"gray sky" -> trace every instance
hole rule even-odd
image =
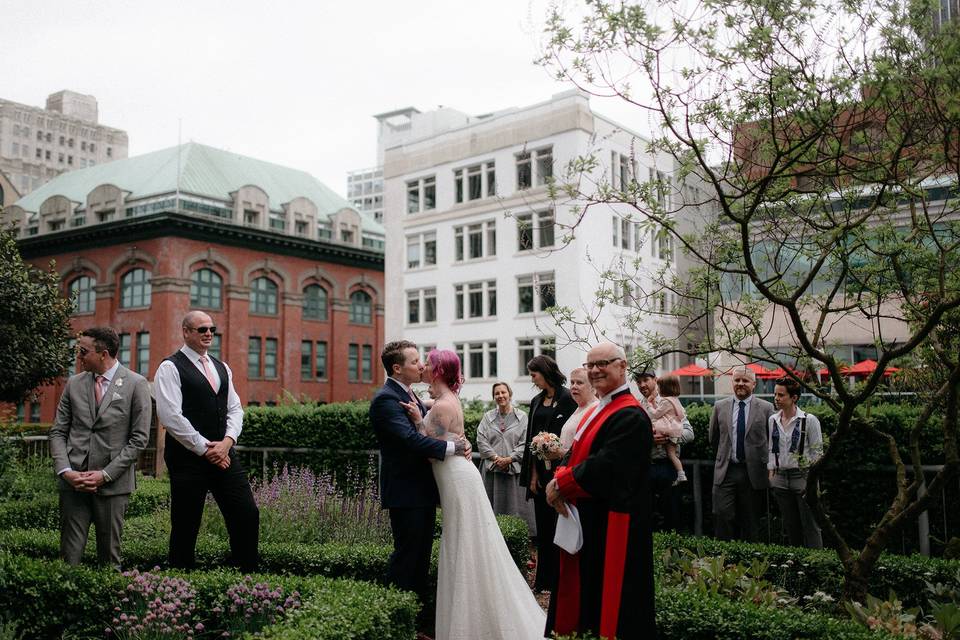
[[[0,55],[7,78],[0,89],[2,98],[43,107],[47,95],[64,88],[94,95],[98,99],[101,123],[128,131],[131,156],[177,144],[178,119],[182,119],[182,138],[309,171],[343,196],[346,171],[375,164],[375,121],[372,114],[406,106],[427,110],[442,104],[473,114],[540,102],[567,88],[534,64],[547,0],[424,1],[238,0],[1,0]],[[594,100],[594,108],[638,130],[645,130],[645,117],[620,105]]]

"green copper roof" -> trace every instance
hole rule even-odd
[[[182,145],[61,174],[15,203],[26,211],[37,212],[42,202],[51,196],[62,195],[76,202],[85,203],[89,193],[100,185],[111,184],[131,193],[126,197],[130,201],[176,192],[178,167],[180,174],[180,192],[227,202],[232,202],[231,193],[246,185],[255,185],[268,194],[271,210],[280,211],[283,204],[301,196],[312,200],[321,215],[334,213],[344,208],[353,208],[349,203],[311,175],[302,171],[192,142]],[[383,227],[362,211],[363,230],[383,235]]]

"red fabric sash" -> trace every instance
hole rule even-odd
[[[601,638],[614,638],[616,634],[626,554],[629,514],[610,512],[608,518],[603,579],[601,633]],[[574,441],[568,465],[558,468],[555,477],[562,495],[570,504],[575,504],[577,497],[590,497],[573,478],[573,469],[588,457],[594,440],[609,416],[623,408],[641,405],[631,393],[627,392],[615,397],[586,428],[579,439]],[[554,630],[558,635],[569,634],[579,630],[580,612],[580,578],[579,555],[572,555],[560,549],[560,574],[558,586]],[[592,411],[586,413],[579,426],[590,417]]]

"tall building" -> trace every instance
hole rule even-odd
[[[110,325],[121,334],[120,362],[151,379],[163,358],[181,345],[180,319],[190,308],[209,312],[219,330],[213,351],[233,368],[236,389],[245,404],[272,404],[287,393],[298,399],[327,402],[366,398],[383,377],[378,361],[383,335],[383,228],[305,172],[192,143],[60,175],[3,212],[18,226],[20,251],[26,260],[44,268],[53,259],[62,279],[63,294],[74,298],[73,328],[78,331],[94,325]],[[40,401],[21,408],[25,419],[52,422],[61,384],[40,391]]]
[[[939,5],[939,12],[934,12],[934,22],[938,30],[944,25],[951,21],[960,19],[960,0],[940,0]]]
[[[45,109],[0,99],[0,171],[4,172],[22,195],[26,195],[59,174],[127,157],[128,149],[128,138],[125,131],[98,124],[98,105],[95,97],[70,91],[61,91],[48,96]]]
[[[592,155],[597,163],[582,176],[581,185],[606,184],[616,189],[651,179],[668,186],[676,167],[667,155],[648,153],[645,139],[591,110],[587,96],[570,90],[540,104],[472,117],[450,109],[412,114],[410,125],[398,131],[400,141],[384,134],[384,223],[389,241],[386,247],[386,341],[406,337],[423,346],[456,349],[464,364],[465,386],[461,396],[489,398],[491,383],[502,379],[513,385],[517,400],[527,400],[536,393],[526,372],[526,363],[536,354],[553,354],[566,374],[584,361],[585,348],[569,341],[576,336],[595,343],[601,335],[632,349],[646,328],[676,336],[677,322],[653,313],[636,326],[626,321],[654,272],[678,267],[671,237],[642,225],[625,204],[591,207],[580,221],[581,205],[551,191],[551,184],[575,158]],[[567,307],[579,318],[593,317],[593,328],[555,321],[548,308]],[[626,282],[608,276],[626,270],[634,276]],[[660,364],[667,371],[679,364],[673,355]],[[678,190],[666,188],[661,196],[667,200],[677,197]],[[597,304],[597,291],[606,290],[604,304]],[[665,296],[660,310],[667,311],[673,301]]]

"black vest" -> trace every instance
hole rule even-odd
[[[172,362],[177,368],[180,376],[182,397],[182,414],[201,435],[212,441],[220,441],[225,437],[227,421],[227,407],[229,382],[226,368],[220,361],[208,355],[208,360],[215,367],[220,379],[219,391],[215,394],[206,377],[181,350],[164,360]],[[195,454],[184,447],[167,432],[165,440],[167,452],[172,455],[188,455],[195,458]]]

